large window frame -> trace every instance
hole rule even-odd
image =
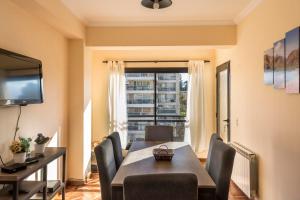
[[[154,75],[154,115],[132,115],[128,116],[128,122],[154,122],[154,125],[156,125],[160,122],[165,122],[169,123],[176,122],[181,122],[185,123],[186,122],[185,117],[187,116],[179,115],[159,115],[157,112],[157,100],[158,102],[157,95],[157,78],[158,74],[165,73],[188,73],[188,68],[186,67],[168,67],[166,68],[125,68],[125,73],[153,73]],[[154,119],[139,119],[144,117],[148,118],[150,117]],[[160,118],[167,118],[165,119],[158,119]],[[173,119],[168,119],[170,118],[175,118]],[[136,118],[137,119],[132,119],[132,118]]]

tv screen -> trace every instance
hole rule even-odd
[[[41,72],[42,65],[41,61],[22,55],[1,49],[0,50],[0,105],[23,105],[41,103],[43,102],[42,83],[42,70]]]

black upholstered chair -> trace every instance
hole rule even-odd
[[[116,165],[116,169],[118,170],[123,160],[122,150],[120,137],[118,132],[114,132],[108,136],[108,139],[110,139],[112,143],[114,152],[115,161]]]
[[[208,154],[207,155],[206,165],[205,167],[207,171],[209,168],[209,166],[211,162],[211,152],[214,144],[216,140],[218,140],[222,141],[222,139],[217,133],[213,133],[210,139]]]
[[[145,141],[173,141],[173,127],[171,126],[155,125],[157,126],[146,126],[145,129]]]
[[[101,191],[102,200],[111,200],[111,183],[116,173],[116,167],[114,155],[113,147],[112,143],[110,139],[105,139],[105,140],[100,143],[100,144],[96,146],[94,150],[97,162],[99,174],[100,181]]]
[[[151,174],[145,175],[129,176],[125,178],[124,183],[124,194],[125,200],[198,200],[198,181],[196,175],[186,173],[188,174]]]
[[[228,197],[230,182],[235,155],[236,153],[235,149],[234,149],[220,140],[216,140],[212,148],[211,153],[211,160],[208,171],[209,174],[215,183],[216,185],[216,200],[228,200]]]

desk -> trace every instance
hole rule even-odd
[[[181,142],[169,142],[165,143],[161,142],[156,142],[138,141],[133,143],[126,158],[124,160],[118,171],[115,176],[112,182],[112,200],[123,200],[123,184],[125,177],[133,175],[153,174],[166,173],[193,173],[197,176],[198,180],[198,187],[199,199],[213,199],[214,197],[216,186],[215,184],[205,169],[201,166],[199,161],[197,157],[193,151],[190,146],[185,143]],[[162,144],[167,145],[171,149],[175,149],[175,153],[173,157],[172,161],[156,161],[152,154],[152,150],[159,147]]]
[[[4,173],[0,172],[0,184],[9,184],[13,186],[13,191],[11,195],[9,192],[4,192],[0,194],[0,200],[25,200],[33,198],[35,199],[35,194],[43,188],[43,195],[40,196],[36,195],[36,199],[44,199],[44,200],[53,198],[57,192],[62,191],[62,196],[64,200],[65,193],[64,189],[65,185],[65,177],[66,155],[66,148],[61,147],[55,148],[49,147],[45,149],[44,157],[40,159],[37,163],[27,166],[27,169],[11,174]],[[51,194],[47,194],[47,165],[51,162],[57,159],[62,156],[62,163],[63,167],[62,172],[62,181],[61,185],[58,190]],[[23,181],[30,175],[35,173],[41,169],[42,171],[42,181]],[[29,193],[19,193],[20,186],[21,183],[26,187],[32,188]]]

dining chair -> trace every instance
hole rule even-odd
[[[141,175],[129,176],[124,179],[124,194],[125,200],[186,200],[198,200],[198,182],[197,178],[195,174],[187,173],[174,173],[172,174],[153,174]]]
[[[136,138],[133,140],[127,143],[127,145],[125,149],[125,150],[129,150],[131,147],[133,142],[138,141],[145,141],[145,139],[143,138],[138,138],[140,137]]]
[[[107,137],[107,138],[111,140],[113,147],[114,154],[116,166],[117,171],[118,170],[123,160],[123,157],[121,143],[120,136],[118,132],[114,132]]]
[[[214,144],[216,140],[218,140],[223,141],[221,137],[216,133],[213,133],[210,139],[209,148],[207,156],[206,165],[205,167],[207,171],[208,171],[211,161],[211,152]]]
[[[111,187],[111,183],[116,173],[116,167],[114,155],[113,147],[112,143],[110,139],[104,139],[100,144],[96,146],[94,150],[97,162],[99,174],[101,191],[102,200],[111,200],[111,193],[112,195]]]
[[[156,125],[154,126],[146,126],[145,129],[145,141],[164,141],[168,142],[169,141],[173,141],[173,128],[172,126]]]
[[[224,143],[224,142],[220,140],[216,140],[212,148],[211,153],[211,160],[208,171],[209,174],[215,183],[216,185],[216,190],[215,197],[216,195],[216,200],[228,200],[228,197],[230,182],[235,155],[236,153],[235,149]]]

